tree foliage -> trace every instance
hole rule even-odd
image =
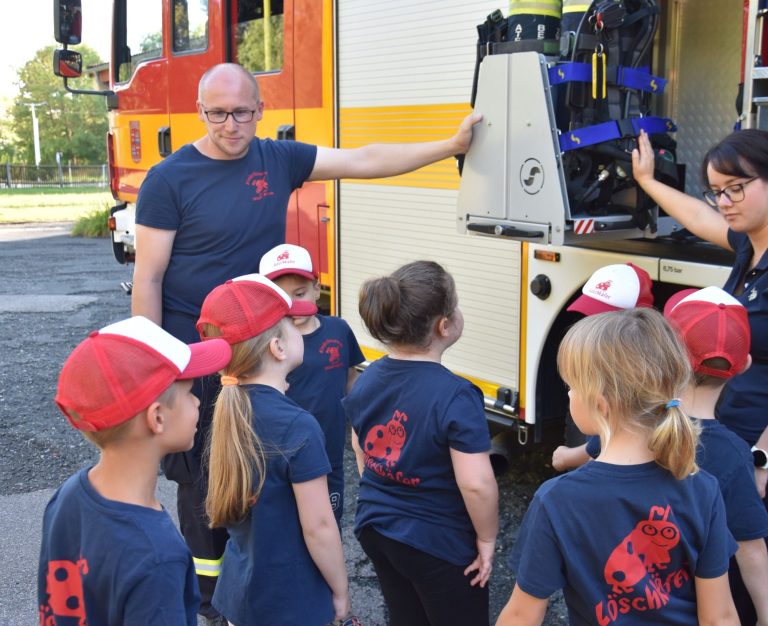
[[[62,79],[54,75],[52,65],[54,46],[49,46],[40,50],[18,72],[19,93],[10,111],[15,138],[13,142],[13,161],[34,164],[33,126],[31,104],[36,104],[35,110],[39,129],[41,164],[54,164],[57,151],[61,153],[63,163],[70,162],[74,164],[99,163],[106,161],[106,143],[105,138],[108,128],[106,104],[104,97],[91,95],[74,95],[65,90]],[[81,46],[77,49],[83,55],[83,68],[101,63],[97,53],[86,46]],[[82,78],[69,80],[70,88],[93,89],[93,78],[86,74]]]

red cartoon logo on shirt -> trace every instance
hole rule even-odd
[[[680,542],[679,528],[669,519],[671,507],[652,506],[647,520],[640,521],[636,526],[611,553],[604,568],[605,581],[612,587],[607,600],[596,604],[596,616],[600,626],[606,626],[617,619],[620,615],[635,611],[659,610],[668,603],[670,591],[681,588],[691,577],[686,567],[669,573],[665,572],[671,560],[671,552]]]
[[[368,432],[364,444],[364,451],[367,455],[384,460],[386,465],[390,467],[394,465],[400,457],[400,453],[406,438],[406,433],[404,425],[408,418],[405,413],[395,410],[392,419],[385,425],[376,425]]]
[[[416,487],[420,484],[421,479],[417,477],[406,476],[403,472],[394,470],[394,466],[400,458],[402,448],[407,436],[404,423],[409,419],[403,411],[395,410],[393,416],[386,425],[376,425],[368,431],[362,447],[365,457],[365,466],[376,474],[407,486]]]
[[[328,359],[328,364],[323,368],[326,370],[330,370],[345,366],[342,360],[342,353],[343,345],[341,341],[337,339],[326,339],[321,345],[319,349],[319,353],[326,355]]]
[[[78,626],[86,626],[86,616],[83,591],[82,576],[88,574],[88,565],[86,559],[81,559],[76,562],[63,560],[49,562],[46,577],[46,591],[48,595],[48,604],[40,607],[40,626],[55,626],[57,617],[73,617],[78,618]]]
[[[255,202],[269,196],[274,195],[274,192],[269,191],[269,184],[267,180],[267,171],[262,172],[254,172],[249,175],[246,181],[246,184],[254,188],[254,195],[252,198]]]

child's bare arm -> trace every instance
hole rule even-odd
[[[336,612],[335,619],[344,619],[350,613],[347,574],[339,531],[331,506],[326,477],[322,476],[309,481],[292,484],[297,504],[304,540],[312,558],[332,591],[334,608]]]
[[[362,477],[364,468],[364,454],[359,444],[357,436],[353,428],[351,430],[351,444],[354,452],[359,475]]]
[[[735,556],[745,586],[749,593],[757,615],[757,625],[762,626],[768,626],[768,583],[768,552],[764,538],[738,542],[739,546]]]
[[[552,462],[552,467],[556,470],[561,472],[579,467],[592,459],[587,452],[587,445],[586,443],[576,447],[560,446],[553,451]]]
[[[727,573],[717,578],[695,578],[695,584],[698,620],[699,626],[739,626],[739,620],[730,591]]]
[[[546,611],[548,600],[535,597],[523,591],[516,584],[508,602],[500,614],[495,626],[539,626],[543,621]]]
[[[463,453],[450,448],[450,454],[457,483],[477,536],[478,557],[465,569],[465,575],[476,570],[478,574],[470,581],[471,585],[479,584],[482,588],[487,582],[491,571],[495,544],[498,528],[498,488],[491,465],[488,453]]]

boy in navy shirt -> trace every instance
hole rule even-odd
[[[700,290],[686,290],[672,297],[665,307],[665,316],[677,330],[688,351],[695,376],[694,381],[682,400],[685,411],[701,425],[701,444],[696,456],[699,466],[717,478],[724,499],[728,528],[738,544],[735,561],[731,560],[730,581],[735,603],[742,625],[749,626],[768,624],[768,555],[765,539],[768,535],[768,515],[756,489],[752,456],[746,442],[715,419],[715,406],[725,384],[734,376],[745,370],[750,364],[750,328],[746,308],[731,295],[716,286]],[[744,594],[739,583],[734,585],[735,569],[739,572],[748,593]]]
[[[116,624],[183,624],[196,626],[199,595],[191,554],[155,494],[160,460],[165,454],[191,449],[197,425],[199,400],[191,392],[193,378],[214,373],[226,365],[232,353],[228,344],[221,338],[187,346],[144,317],[133,317],[102,328],[79,344],[65,362],[59,378],[56,403],[74,427],[101,450],[98,463],[71,476],[54,495],[45,510],[38,576],[38,599],[40,624],[104,626]]]
[[[287,376],[289,385],[286,395],[315,417],[322,428],[326,441],[326,450],[333,470],[328,476],[328,488],[335,517],[340,525],[344,500],[344,483],[343,460],[346,435],[346,420],[341,401],[353,384],[358,374],[354,367],[365,360],[352,330],[343,319],[319,314],[308,317],[294,318],[294,323],[303,335],[304,345],[304,362]],[[309,252],[304,248],[290,244],[282,244],[273,248],[261,258],[259,272],[279,285],[293,301],[307,301],[316,303],[320,295],[320,289]]]

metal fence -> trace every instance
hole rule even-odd
[[[106,164],[88,165],[65,165],[35,166],[6,163],[0,167],[0,187],[14,188],[91,186],[108,187],[108,170]]]

